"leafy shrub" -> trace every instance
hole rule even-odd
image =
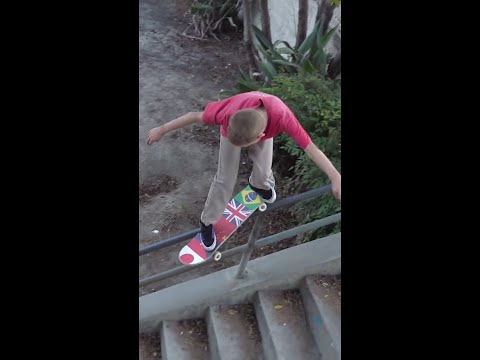
[[[264,88],[260,90],[279,97],[287,104],[314,142],[332,162],[337,169],[341,172],[341,89],[337,83],[314,74],[296,74],[287,76],[278,76],[274,79],[270,88]],[[298,193],[317,188],[329,183],[329,179],[297,144],[286,133],[275,138],[276,149],[275,162],[289,162],[293,164],[287,172],[281,176],[287,176],[291,188]],[[291,209],[301,220],[301,224],[305,223],[331,215],[341,210],[340,204],[330,193],[318,198],[298,204]],[[337,232],[340,228],[340,223],[323,228],[310,234],[305,239],[322,236],[331,231]]]

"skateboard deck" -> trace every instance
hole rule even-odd
[[[216,237],[217,245],[212,251],[206,251],[201,242],[200,233],[197,233],[195,237],[186,245],[181,250],[179,254],[179,259],[183,264],[190,265],[195,265],[204,262],[214,255],[217,261],[222,257],[218,250],[235,231],[258,209],[263,212],[266,208],[266,205],[258,194],[248,186],[247,186],[236,195],[227,205],[223,213],[213,227]]]

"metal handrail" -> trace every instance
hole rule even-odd
[[[269,205],[265,211],[252,215],[256,219],[247,244],[242,245],[222,252],[222,258],[226,258],[237,254],[243,252],[236,278],[239,279],[243,278],[248,261],[254,249],[269,245],[276,242],[337,222],[341,221],[341,213],[336,214],[266,237],[256,241],[260,231],[264,214],[269,211],[295,204],[299,202],[317,197],[332,190],[330,184],[320,188],[308,191],[304,193],[280,200],[271,205]],[[211,258],[197,265],[185,265],[139,280],[139,287],[147,285],[212,263],[214,260]],[[150,252],[170,246],[191,238],[198,233],[201,229],[195,229],[168,239],[145,247],[140,249],[140,256]]]
[[[279,208],[289,206],[297,203],[301,201],[308,200],[319,196],[330,191],[331,191],[331,184],[329,184],[324,186],[317,189],[310,190],[301,194],[296,195],[286,198],[280,200],[268,206],[266,210],[262,213],[257,213],[252,215],[252,218],[261,215]],[[185,240],[193,238],[200,230],[200,228],[196,228],[196,229],[177,235],[166,240],[163,240],[147,246],[143,247],[139,249],[139,256],[141,256],[154,251],[177,244]]]

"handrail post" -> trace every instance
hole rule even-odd
[[[244,276],[246,266],[253,251],[255,247],[255,243],[257,239],[260,232],[261,227],[263,218],[263,214],[260,214],[255,220],[253,227],[248,239],[247,248],[244,252],[241,259],[238,271],[235,277],[237,279],[242,279]]]

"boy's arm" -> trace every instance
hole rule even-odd
[[[203,112],[189,112],[163,125],[154,128],[149,131],[147,135],[147,144],[151,145],[155,142],[158,141],[167,133],[174,130],[197,123],[199,124],[203,124]]]
[[[333,165],[323,152],[311,141],[305,149],[305,151],[310,158],[318,167],[321,170],[328,176],[332,184],[332,192],[335,197],[336,198],[341,201],[341,176],[337,169]]]

